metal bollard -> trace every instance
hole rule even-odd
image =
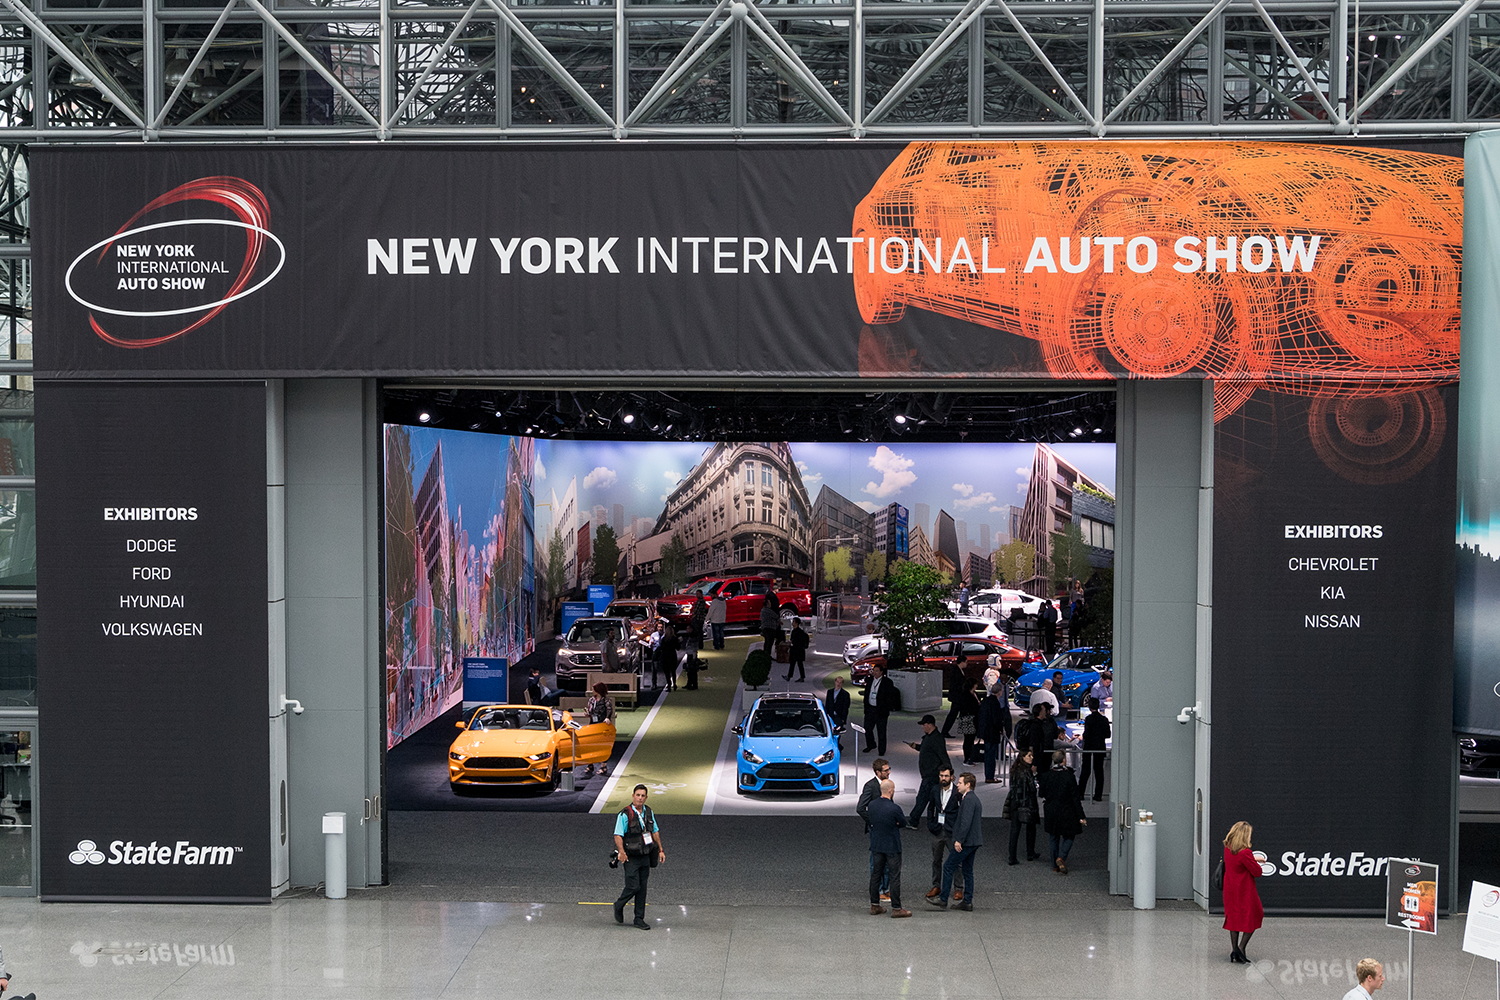
[[[1133,893],[1133,904],[1135,909],[1154,909],[1156,905],[1157,829],[1152,812],[1138,812],[1138,819],[1135,825],[1135,841]]]
[[[331,899],[341,899],[347,897],[347,859],[346,812],[326,812],[323,817],[322,829],[325,836],[325,895]]]

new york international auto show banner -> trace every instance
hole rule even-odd
[[[1264,855],[1258,888],[1267,909],[1382,912],[1387,856],[1447,863],[1451,824],[1453,523],[1458,388],[1450,384],[1381,395],[1352,393],[1308,398],[1260,389],[1217,427],[1213,536],[1212,828],[1205,838],[1212,857],[1229,826],[1242,819],[1254,825],[1253,848]]]
[[[37,403],[39,599],[46,610],[39,624],[38,698],[45,741],[40,804],[41,885],[46,899],[176,899],[263,900],[269,898],[269,771],[265,385],[261,383],[56,383],[38,389]]]

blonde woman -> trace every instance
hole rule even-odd
[[[1224,875],[1222,892],[1225,916],[1223,927],[1230,932],[1232,951],[1230,959],[1233,963],[1249,964],[1245,949],[1253,933],[1263,925],[1263,908],[1254,882],[1262,873],[1259,861],[1254,856],[1251,843],[1253,828],[1249,823],[1240,820],[1232,826],[1224,841]]]

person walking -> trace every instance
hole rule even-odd
[[[760,613],[759,626],[763,641],[763,647],[775,662],[775,646],[780,636],[779,598],[774,591],[768,593],[763,602]]]
[[[1249,961],[1245,949],[1253,933],[1262,926],[1264,911],[1254,882],[1263,873],[1259,862],[1254,856],[1252,845],[1253,828],[1248,822],[1238,821],[1232,826],[1223,842],[1224,852],[1223,900],[1225,916],[1223,926],[1230,934],[1232,949],[1230,961],[1246,965]]]
[[[698,654],[702,647],[708,614],[708,605],[700,592],[691,607],[685,645],[687,651],[690,671],[695,673]]]
[[[1058,616],[1058,612],[1050,600],[1045,601],[1038,617],[1043,629],[1045,654],[1049,661],[1055,657]]]
[[[660,685],[659,679],[660,663],[659,651],[668,625],[664,619],[660,619],[645,644],[645,655],[651,666],[651,681],[653,690],[659,689]]]
[[[919,722],[924,735],[919,742],[908,741],[907,745],[918,752],[918,764],[920,780],[917,796],[910,815],[909,827],[915,828],[935,793],[940,771],[944,769],[952,771],[952,764],[944,741],[936,726],[935,718],[929,714],[922,717]]]
[[[978,756],[976,748],[976,736],[978,732],[977,720],[980,704],[974,689],[975,681],[965,677],[959,687],[957,701],[958,716],[956,728],[963,741],[963,762],[967,765],[981,764],[983,759]]]
[[[1355,970],[1357,985],[1346,993],[1341,1000],[1372,1000],[1374,993],[1383,987],[1385,980],[1382,963],[1370,958],[1363,958],[1357,964]]]
[[[871,828],[869,810],[872,804],[881,797],[881,783],[889,778],[891,769],[888,761],[883,758],[876,758],[872,764],[873,777],[866,782],[862,789],[856,807],[856,812],[865,823],[864,831],[868,836]],[[889,868],[879,887],[881,901],[888,900]],[[870,855],[870,870],[874,871],[875,861],[873,849]]]
[[[964,882],[962,902],[957,904],[958,910],[973,911],[974,887],[973,871],[975,854],[982,845],[982,811],[978,795],[974,793],[976,779],[972,772],[965,772],[958,776],[957,783],[960,804],[951,832],[950,853],[943,866],[940,893],[936,898],[929,898],[928,903],[947,910],[955,872],[962,868]]]
[[[955,662],[949,669],[947,676],[947,693],[950,703],[950,709],[941,727],[943,738],[951,738],[954,725],[960,713],[960,691],[965,682],[967,657],[961,651],[957,656]]]
[[[1010,787],[1006,803],[1010,818],[1009,855],[1008,865],[1018,865],[1017,851],[1019,836],[1023,826],[1026,832],[1026,861],[1034,861],[1040,857],[1036,850],[1036,837],[1039,813],[1038,792],[1033,763],[1034,755],[1030,749],[1019,750],[1017,759],[1011,768]]]
[[[800,618],[794,618],[792,631],[789,638],[788,670],[784,678],[790,682],[794,669],[799,673],[799,682],[806,682],[805,665],[806,653],[810,642],[809,635],[802,627],[802,622]]]
[[[960,797],[957,793],[951,767],[944,767],[939,772],[937,786],[926,811],[928,830],[934,837],[932,848],[931,886],[926,895],[930,899],[940,894],[942,868],[951,837],[951,830],[959,809]],[[961,899],[961,889],[956,889],[954,899]]]
[[[829,717],[835,729],[847,726],[850,709],[850,694],[845,690],[842,676],[836,676],[834,680],[833,687],[826,693],[824,702],[825,712]]]
[[[721,593],[717,593],[709,603],[708,612],[708,621],[712,638],[713,649],[722,651],[725,647],[725,627],[727,619],[727,600]]]
[[[896,918],[911,917],[911,912],[901,906],[901,887],[902,845],[900,831],[906,824],[903,810],[893,802],[895,784],[888,777],[879,782],[879,797],[872,802],[868,810],[868,821],[872,866],[869,879],[870,915],[879,915],[888,911],[881,905],[882,899],[889,898],[891,917]]]
[[[1044,828],[1051,838],[1051,854],[1054,859],[1054,871],[1062,875],[1068,875],[1066,862],[1074,840],[1088,823],[1082,811],[1081,796],[1075,775],[1067,763],[1066,752],[1057,750],[1052,756],[1052,766],[1039,784],[1041,793],[1046,802]]]
[[[666,860],[659,826],[651,809],[646,803],[648,791],[646,784],[637,784],[633,790],[631,804],[618,813],[614,833],[617,860],[624,867],[625,887],[613,906],[616,923],[624,924],[624,906],[634,898],[634,926],[643,930],[652,929],[645,919],[645,912],[650,871]]]
[[[970,594],[967,584],[962,584],[958,593],[958,614],[967,616],[970,612]]]
[[[984,742],[984,763],[985,783],[998,783],[996,776],[996,766],[1003,748],[1009,736],[1011,725],[1010,713],[1004,699],[1004,685],[997,681],[980,704],[977,720],[978,735]]]
[[[657,659],[660,668],[665,675],[665,691],[676,691],[676,675],[679,665],[680,644],[674,627],[669,623],[664,623],[661,640],[657,649]]]
[[[864,712],[865,744],[864,752],[875,752],[882,756],[886,753],[888,720],[891,712],[895,709],[899,695],[892,682],[885,677],[885,667],[877,663],[872,669],[871,679],[867,685],[863,696]]]
[[[1090,712],[1084,723],[1082,742],[1083,758],[1079,780],[1080,792],[1086,791],[1092,769],[1094,780],[1093,802],[1101,801],[1104,781],[1104,765],[1106,744],[1111,734],[1111,722],[1102,713],[1099,699],[1090,696],[1087,702]]]

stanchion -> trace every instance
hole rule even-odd
[[[1152,812],[1140,811],[1135,825],[1134,886],[1133,906],[1137,909],[1154,909],[1156,905],[1157,831]]]
[[[1414,930],[1409,928],[1408,931],[1408,968],[1407,972],[1408,984],[1408,1000],[1413,1000],[1414,980],[1413,952]]]
[[[347,867],[346,812],[326,812],[323,817],[322,829],[325,836],[325,895],[331,899],[341,899],[347,897]]]

